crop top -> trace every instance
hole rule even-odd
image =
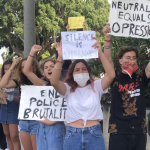
[[[65,83],[67,90],[65,95],[60,95],[60,97],[65,98],[67,101],[67,114],[66,119],[67,117],[67,123],[75,122],[76,121],[82,119],[84,123],[84,128],[86,124],[87,119],[88,120],[103,120],[103,116],[101,108],[101,106],[100,102],[102,94],[107,93],[107,90],[103,91],[101,84],[101,79],[94,81],[94,90],[92,89],[91,84],[90,84],[85,87],[81,87],[83,88],[77,87],[77,88],[74,92],[70,92],[70,88],[72,88],[66,83]]]

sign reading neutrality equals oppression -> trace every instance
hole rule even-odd
[[[59,95],[56,91],[52,86],[21,86],[21,96],[20,107],[19,112],[18,119],[25,120],[43,120],[45,115],[50,121],[65,121],[66,118],[67,104],[66,100],[62,98],[61,99]]]
[[[98,58],[98,51],[92,47],[91,47],[96,41],[91,37],[95,37],[95,31],[77,31],[75,32],[61,32],[62,44],[63,56],[63,60],[72,59],[83,59]]]
[[[111,34],[117,36],[129,37],[128,36],[139,38],[150,38],[150,2],[142,2],[135,0],[130,1],[126,0],[127,1],[112,1],[111,6],[109,20],[109,22],[111,26]]]

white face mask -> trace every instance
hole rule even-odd
[[[81,74],[77,74],[73,75],[74,79],[74,80],[78,85],[82,87],[86,85],[86,84],[89,79],[89,73],[79,73]]]

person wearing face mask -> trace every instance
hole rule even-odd
[[[144,70],[140,70],[137,65],[138,51],[136,48],[129,46],[125,46],[127,47],[123,47],[119,50],[118,55],[119,61],[122,69],[121,73],[116,70],[116,76],[114,80],[111,85],[111,93],[112,97],[111,100],[111,104],[109,124],[109,131],[110,135],[109,146],[109,150],[146,150],[146,140],[147,142],[146,133],[146,120],[145,99],[144,94],[145,96],[145,90],[150,80],[149,81],[150,75],[150,62]],[[111,56],[111,35],[109,34],[110,30],[110,25],[108,22],[103,30],[103,31],[105,35],[104,53],[107,58],[112,65],[113,67],[113,64]],[[136,72],[135,72],[137,69],[140,71]]]
[[[61,97],[65,98],[67,101],[67,121],[68,125],[66,134],[63,147],[63,150],[78,150],[82,149],[91,150],[105,150],[105,144],[99,122],[101,120],[103,120],[103,116],[100,103],[101,98],[102,94],[107,92],[107,89],[113,80],[115,76],[115,72],[113,66],[109,62],[104,55],[102,51],[101,46],[97,39],[93,37],[96,42],[92,46],[97,49],[102,62],[106,72],[106,74],[103,78],[96,81],[92,78],[91,71],[90,67],[85,60],[75,60],[71,65],[68,71],[67,76],[64,82],[59,81],[62,67],[64,62],[62,58],[62,43],[55,43],[55,46],[58,52],[58,58],[53,71],[51,78],[51,83],[54,87]]]
[[[65,126],[64,122],[52,121],[48,120],[45,116],[45,120],[43,121],[38,121],[42,123],[39,123],[36,136],[37,150],[63,150],[63,144],[65,133]],[[35,54],[37,52],[43,49],[42,48],[42,47],[38,45],[34,45],[31,49],[30,54],[28,58],[24,69],[24,73],[27,77],[34,85],[41,86],[51,86],[51,78],[53,71],[55,63],[53,60],[48,59],[43,62],[42,67],[44,78],[40,78],[35,74],[31,71],[32,65],[32,61]]]

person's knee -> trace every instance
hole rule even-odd
[[[11,138],[12,142],[15,143],[13,142],[18,142],[19,140],[19,135],[17,133],[16,135],[12,135]]]
[[[10,139],[10,132],[6,131],[4,131],[4,133],[7,139]]]

